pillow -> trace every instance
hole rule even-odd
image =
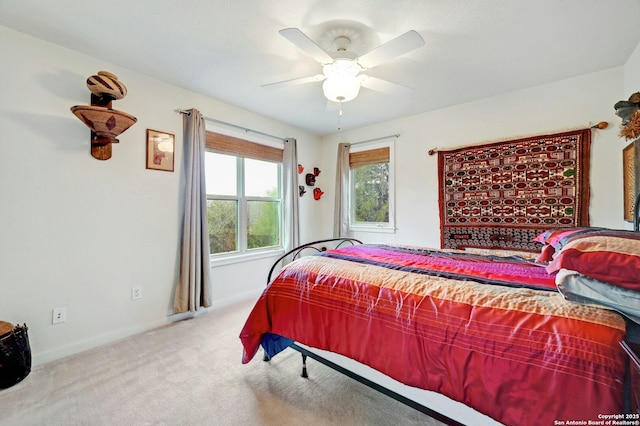
[[[640,324],[640,292],[629,290],[590,278],[573,271],[561,269],[556,276],[556,282],[558,290],[566,300],[590,306],[603,307],[607,309],[612,309],[621,313],[638,324]]]
[[[549,262],[553,260],[553,256],[555,253],[555,248],[550,245],[544,244],[541,250],[541,251],[535,259],[535,262],[540,263],[545,262]]]
[[[561,247],[561,243],[563,239],[571,235],[581,232],[604,229],[603,228],[585,227],[569,227],[567,228],[559,228],[546,231],[540,234],[535,238],[533,240],[552,247],[555,249],[559,249]]]
[[[564,237],[558,245],[553,259],[546,267],[547,272],[552,273],[558,271],[563,268],[575,271],[588,277],[614,285],[640,292],[640,233],[631,231],[602,229],[591,229],[586,231],[576,232]]]
[[[532,240],[543,244],[541,251],[535,261],[539,263],[545,262],[549,262],[552,260],[555,253],[561,246],[561,242],[568,236],[581,232],[589,231],[595,229],[600,229],[602,228],[582,227],[568,227],[566,228],[559,228],[546,231],[538,235],[538,236]]]

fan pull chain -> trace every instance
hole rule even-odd
[[[343,114],[342,107],[342,102],[339,102],[339,106],[338,121],[337,130],[340,131],[341,131],[341,118]]]

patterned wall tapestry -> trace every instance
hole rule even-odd
[[[449,151],[438,151],[439,201],[441,228],[441,244],[443,248],[461,249],[467,247],[536,251],[540,251],[540,244],[531,241],[535,236],[547,229],[574,226],[587,226],[589,221],[589,168],[591,129],[575,131],[461,148]]]

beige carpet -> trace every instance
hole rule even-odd
[[[99,425],[172,425],[440,425],[440,423],[417,411],[366,387],[312,359],[308,359],[309,379],[300,378],[300,353],[288,349],[266,364],[258,356],[246,366],[241,364],[241,347],[238,335],[252,306],[253,301],[214,311],[191,320],[179,322],[64,359],[36,367],[26,379],[10,388],[0,391],[0,426],[45,425],[50,426]]]

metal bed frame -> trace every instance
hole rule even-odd
[[[302,368],[301,377],[308,378],[306,362],[307,356],[377,391],[425,414],[434,419],[451,426],[463,426],[463,424],[445,415],[400,394],[335,363],[330,360],[294,343],[289,347],[302,354]],[[285,253],[274,262],[268,274],[267,285],[271,283],[273,273],[280,262],[289,256],[294,260],[300,257],[305,250],[312,250],[319,253],[327,250],[327,245],[332,245],[336,249],[346,244],[357,245],[363,242],[353,238],[330,238],[311,242],[297,247]],[[625,374],[624,395],[624,409],[626,413],[630,412],[631,384],[631,366],[629,361]],[[633,226],[635,232],[640,232],[640,194],[635,201]],[[640,333],[640,326],[625,318],[628,327],[634,336],[633,341]],[[262,361],[267,362],[271,359],[265,354]]]
[[[290,348],[299,352],[302,357],[302,368],[301,377],[308,378],[308,373],[306,363],[307,357],[311,358],[375,390],[448,425],[455,426],[463,426],[463,424],[398,393],[348,369],[341,366],[293,342]],[[327,246],[330,245],[335,249],[347,244],[353,245],[362,244],[362,241],[354,238],[348,238],[344,237],[319,240],[304,244],[293,249],[280,256],[273,264],[268,274],[267,281],[268,286],[271,282],[273,273],[279,264],[286,258],[290,256],[292,261],[302,256],[303,252],[310,250],[319,253],[327,250]],[[264,353],[263,361],[267,362],[271,359]]]

